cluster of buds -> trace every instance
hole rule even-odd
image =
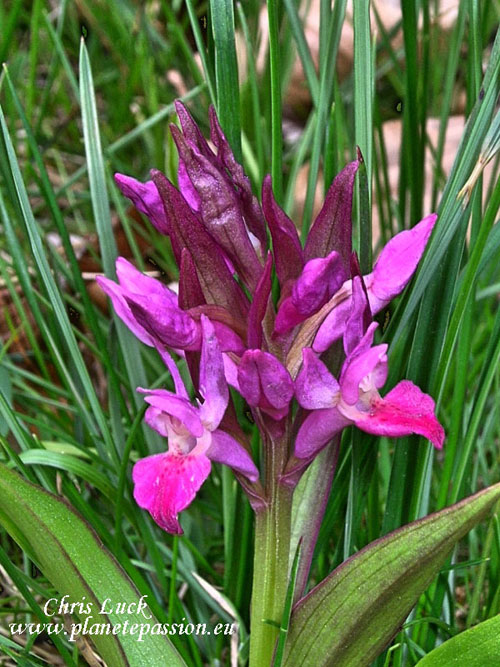
[[[335,178],[306,239],[301,242],[295,226],[274,199],[270,176],[264,179],[260,206],[242,167],[236,161],[212,108],[210,116],[212,150],[185,107],[176,103],[180,126],[170,128],[179,153],[178,190],[160,171],[152,170],[152,180],[144,183],[118,173],[115,178],[120,189],[163,235],[168,235],[179,270],[178,294],[119,257],[116,266],[118,283],[101,276],[98,283],[109,296],[119,317],[143,343],[156,348],[171,373],[176,391],[137,389],[145,395],[147,424],[167,439],[167,451],[139,460],[133,468],[134,498],[169,533],[182,533],[177,514],[189,505],[210,473],[212,460],[232,468],[254,507],[266,502],[269,473],[256,466],[248,439],[237,419],[229,385],[243,397],[261,434],[262,446],[287,448],[277,482],[293,486],[316,455],[343,429],[351,424],[366,432],[391,437],[420,434],[440,449],[445,435],[435,416],[435,402],[410,381],[402,381],[383,397],[379,393],[387,378],[387,344],[373,344],[377,323],[371,319],[406,287],[416,268],[437,218],[431,214],[411,229],[398,234],[385,245],[371,274],[362,276],[352,246],[352,193],[359,160],[353,161]],[[193,387],[186,388],[175,363],[175,357],[185,357]],[[189,390],[199,397],[194,405],[189,396]]]

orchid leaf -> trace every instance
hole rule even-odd
[[[140,595],[130,580],[93,531],[66,502],[23,479],[16,473],[0,464],[0,522],[26,552],[56,589],[61,597],[68,594],[67,603],[89,602],[90,614],[78,614],[81,627],[86,623],[98,651],[109,667],[131,665],[139,667],[160,664],[182,667],[185,663],[165,636],[149,634],[158,622],[147,605],[142,612],[139,607]],[[96,623],[110,625],[117,633],[91,632]],[[142,640],[138,642],[139,632],[144,627]],[[129,630],[121,632],[118,625],[125,630],[125,621]]]
[[[500,615],[495,616],[453,637],[426,655],[423,659],[418,662],[418,667],[447,667],[451,665],[459,665],[466,664],[470,667],[481,667],[496,664],[500,653]]]
[[[341,665],[345,667],[367,665],[381,652],[398,630],[419,597],[430,584],[453,547],[473,526],[482,520],[500,497],[500,483],[486,489],[450,507],[409,524],[370,544],[343,563],[297,604],[294,609],[283,666]]]

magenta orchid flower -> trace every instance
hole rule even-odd
[[[373,345],[373,338],[378,323],[372,323],[361,337],[351,334],[360,327],[346,327],[344,335],[344,346],[347,354],[338,382],[311,348],[303,349],[303,365],[296,382],[296,394],[299,404],[304,408],[311,411],[300,427],[295,444],[295,454],[297,458],[308,459],[313,457],[341,430],[351,424],[368,433],[392,437],[399,437],[411,434],[419,434],[430,440],[438,448],[442,448],[445,433],[434,415],[435,405],[433,400],[410,381],[404,380],[397,385],[382,399],[378,390],[384,385],[387,378],[387,344]],[[358,298],[363,296],[361,278],[357,276],[353,280],[353,292]],[[352,320],[360,320],[362,314],[353,307]]]
[[[176,534],[182,533],[177,515],[191,503],[199,489],[210,473],[212,460],[227,465],[253,482],[257,481],[259,473],[250,455],[243,445],[225,431],[218,428],[228,405],[229,393],[224,374],[222,355],[213,326],[203,314],[201,318],[202,344],[200,368],[200,393],[205,401],[196,408],[191,404],[184,389],[177,387],[177,394],[161,389],[152,390],[140,389],[150,407],[146,411],[145,422],[168,440],[168,451],[139,460],[133,468],[134,497],[139,506],[148,510],[158,525],[167,531]]]

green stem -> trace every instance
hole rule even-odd
[[[268,504],[266,508],[256,513],[253,584],[251,610],[250,667],[267,667],[271,665],[275,646],[282,618],[288,582],[291,522],[292,490],[278,484],[277,480],[283,468],[287,450],[285,441],[266,443],[267,464],[266,468],[269,472],[268,485]]]

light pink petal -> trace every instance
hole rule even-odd
[[[441,449],[444,441],[444,430],[435,415],[435,404],[432,398],[423,392],[410,381],[404,380],[397,385],[383,398],[376,399],[368,413],[360,412],[360,416],[356,421],[356,426],[365,432],[392,437],[402,437],[413,433],[423,436],[432,442],[436,448]]]
[[[201,325],[203,334],[200,367],[200,392],[204,399],[204,402],[200,409],[200,417],[209,430],[213,431],[219,424],[223,417],[228,404],[229,392],[224,373],[224,365],[222,355],[213,325],[206,316],[201,315]]]
[[[435,213],[425,218],[411,229],[399,233],[389,241],[382,251],[375,265],[373,272],[369,290],[379,302],[377,310],[381,308],[402,291],[412,276],[422,256],[437,218]]]
[[[200,487],[208,476],[211,468],[210,460],[204,454],[181,456],[167,452],[142,459],[137,462],[133,469],[134,497],[140,507],[149,511],[152,517],[161,528],[170,533],[179,534],[183,532],[178,521],[178,513],[190,505]]]
[[[364,352],[372,346],[375,332],[378,327],[378,322],[371,322],[371,323],[361,338],[356,346],[349,355],[348,359]]]
[[[259,476],[259,472],[247,450],[235,439],[231,436],[223,431],[217,429],[212,434],[211,444],[207,452],[207,456],[213,461],[227,465],[245,476],[252,482],[256,482]]]
[[[168,438],[170,436],[172,429],[172,421],[171,416],[156,407],[149,406],[145,413],[144,419],[147,425],[164,437]]]
[[[297,435],[295,446],[295,457],[300,458],[307,459],[315,456],[324,447],[329,443],[332,437],[352,422],[345,417],[335,408],[325,409],[316,410],[309,414],[301,426]]]
[[[373,372],[379,381],[386,374],[387,362],[387,344],[382,344],[369,349],[359,354],[351,356],[344,364],[340,380],[341,391],[343,400],[350,405],[354,405],[358,401],[361,381]]]
[[[157,302],[172,306],[177,307],[178,303],[178,298],[175,293],[160,281],[144,274],[123,257],[118,257],[116,261],[116,271],[119,282],[125,293],[132,295],[142,295],[150,297],[154,296]]]
[[[224,371],[225,377],[228,384],[233,387],[240,392],[240,389],[238,379],[238,366],[236,362],[228,355],[223,353],[223,357]]]
[[[144,389],[139,387],[137,391],[146,394],[145,399],[147,403],[170,416],[176,417],[187,429],[194,437],[201,437],[205,430],[201,422],[197,409],[190,404],[188,400],[164,389],[154,389],[156,390]]]
[[[129,198],[137,209],[148,217],[159,232],[165,235],[169,235],[169,227],[163,204],[155,184],[151,181],[144,183],[124,174],[116,173],[115,180],[118,186],[124,195]]]
[[[96,280],[98,284],[111,300],[114,309],[117,315],[137,338],[142,342],[149,346],[153,347],[155,344],[152,337],[137,321],[124,297],[122,288],[118,284],[104,276],[97,276]]]
[[[303,407],[307,409],[316,409],[331,408],[338,401],[339,386],[335,378],[329,371],[325,365],[315,354],[309,347],[303,350],[303,364],[295,383],[295,391],[298,403]]]

